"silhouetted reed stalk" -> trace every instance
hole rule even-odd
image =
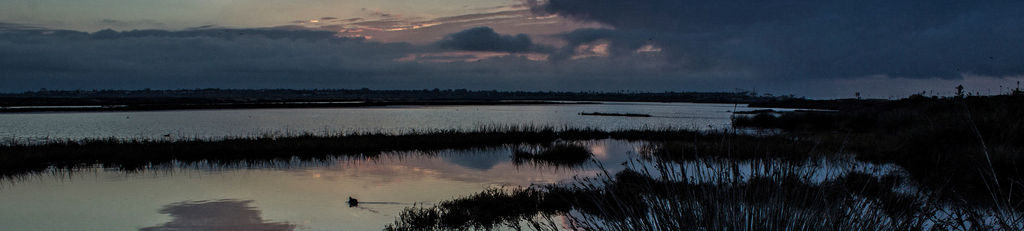
[[[988,147],[982,134],[979,130],[969,107],[964,101],[960,101],[966,120],[978,142],[980,150],[984,157],[987,169],[982,169],[985,167],[978,167],[979,175],[983,176],[982,180],[993,201],[993,207],[990,212],[991,216],[1000,227],[1014,227],[1019,230],[1024,228],[1024,215],[1018,211],[1014,211],[1013,208],[1020,208],[1023,201],[1014,204],[1013,194],[1014,186],[1004,187],[1000,184],[1000,179],[997,173]],[[1011,183],[1021,184],[1020,178],[1015,182],[1010,177]],[[967,214],[974,211],[966,211]],[[1009,128],[1013,130],[1018,128]]]

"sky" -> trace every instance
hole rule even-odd
[[[459,88],[482,90],[625,91],[746,91],[817,98],[847,98],[858,92],[869,98],[905,97],[911,94],[952,95],[957,84],[976,94],[1008,93],[1024,77],[1024,1],[881,0],[845,1],[631,0],[387,0],[375,1],[305,0],[0,0],[0,93],[42,89],[318,88],[420,89]]]

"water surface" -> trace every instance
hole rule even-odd
[[[599,165],[614,173],[624,168],[622,163],[636,159],[638,150],[643,144],[612,140],[577,142],[592,153],[598,162],[573,167],[538,164],[517,165],[510,160],[513,147],[479,150],[428,153],[414,152],[391,153],[374,158],[343,157],[324,161],[298,161],[267,163],[256,166],[214,166],[201,164],[154,167],[137,173],[99,167],[79,169],[72,172],[56,171],[4,180],[0,184],[0,230],[164,230],[205,228],[222,231],[227,228],[281,230],[378,230],[393,220],[403,208],[419,204],[425,205],[473,194],[490,187],[513,187],[562,182],[578,176],[593,176],[601,172]],[[616,103],[596,104],[463,106],[429,106],[317,109],[264,109],[59,113],[24,113],[0,114],[0,137],[32,141],[109,137],[169,139],[184,137],[209,138],[311,132],[387,131],[392,132],[438,129],[468,129],[494,124],[585,127],[609,130],[635,128],[728,128],[732,110],[749,110],[743,105],[671,103]],[[581,116],[581,112],[628,113],[650,114],[654,117]],[[364,203],[350,208],[346,201],[351,195]]]
[[[511,160],[511,147],[487,150],[465,151],[447,151],[436,153],[405,152],[388,154],[375,158],[342,158],[330,161],[281,163],[252,167],[222,167],[199,164],[192,166],[158,167],[140,172],[124,172],[113,169],[89,168],[72,172],[54,172],[5,181],[0,188],[0,230],[157,230],[174,227],[199,213],[208,218],[215,217],[218,221],[202,220],[203,224],[232,224],[236,227],[267,227],[300,230],[378,230],[393,221],[402,209],[417,204],[429,205],[444,200],[470,195],[491,187],[510,187],[559,182],[578,176],[593,176],[601,170],[594,164],[574,167],[528,164],[516,165]],[[612,172],[625,168],[618,163],[631,159],[638,145],[621,141],[604,140],[581,143]],[[346,202],[349,195],[362,201],[358,207],[349,207]]]
[[[588,127],[609,130],[617,129],[670,127],[699,129],[718,128],[728,128],[732,111],[752,110],[743,105],[718,104],[605,102],[598,104],[456,106],[399,106],[356,108],[265,109],[199,110],[116,112],[32,113],[0,113],[0,139],[27,141],[68,138],[72,139],[116,137],[121,138],[217,138],[229,136],[248,136],[266,134],[311,133],[327,133],[365,131],[403,132],[413,130],[448,129],[471,129],[486,125],[520,125]],[[653,117],[583,116],[581,112],[628,113],[649,114]]]

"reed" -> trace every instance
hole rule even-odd
[[[542,230],[1018,230],[1024,227],[1019,223],[999,221],[1021,221],[1021,214],[957,203],[942,203],[930,193],[916,193],[905,178],[897,173],[858,172],[849,170],[835,171],[833,176],[813,182],[814,164],[793,165],[782,162],[761,160],[740,162],[700,159],[685,163],[679,162],[656,161],[617,173],[579,179],[568,183],[509,189],[492,189],[467,197],[444,201],[432,206],[415,206],[404,210],[395,223],[387,226],[384,230],[452,230],[508,228]]]
[[[459,150],[502,147],[521,144],[546,145],[558,140],[587,140],[613,138],[637,140],[695,136],[701,133],[678,129],[604,131],[595,129],[584,128],[495,125],[490,125],[466,130],[451,129],[447,130],[413,131],[398,134],[383,132],[366,132],[360,133],[271,135],[218,139],[118,139],[52,140],[42,143],[11,143],[0,146],[0,176],[7,177],[39,172],[52,168],[67,170],[98,165],[118,168],[131,171],[174,162],[187,164],[199,162],[228,165],[239,163],[280,162],[294,159],[307,160],[320,160],[343,156],[375,156],[385,152]],[[565,158],[540,153],[536,156],[519,155],[528,159],[559,161],[570,160],[579,161],[581,155]],[[561,153],[570,149],[553,150]]]
[[[894,163],[906,169],[917,182],[937,190],[955,190],[960,192],[948,200],[991,201],[990,184],[1000,183],[1000,193],[1007,195],[1024,190],[1024,184],[1019,183],[1024,177],[1024,169],[1020,168],[1020,163],[1024,163],[1024,96],[1004,95],[984,97],[949,98],[931,98],[916,96],[891,102],[855,103],[834,102],[842,110],[838,112],[785,112],[777,116],[763,113],[752,116],[735,116],[732,125],[739,127],[774,128],[793,134],[822,137],[841,137],[846,150],[856,155],[858,159],[876,163]],[[1013,205],[1019,209],[1024,201],[1020,197],[1014,197]],[[992,179],[987,182],[980,179]]]

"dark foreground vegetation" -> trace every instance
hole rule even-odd
[[[549,230],[569,229],[580,230],[1024,230],[1024,202],[1018,194],[1024,190],[1024,178],[1020,169],[1024,154],[1024,95],[986,97],[928,98],[917,96],[895,101],[836,101],[830,106],[817,108],[838,111],[763,111],[737,115],[733,125],[740,128],[770,128],[782,132],[771,135],[746,135],[733,132],[696,135],[688,139],[667,139],[651,142],[640,150],[642,159],[625,171],[561,184],[495,189],[429,206],[407,208],[387,230],[453,230],[503,227]],[[851,163],[845,167],[823,167],[823,163]],[[890,166],[870,170],[856,166]]]
[[[624,101],[669,102],[732,103],[746,103],[788,99],[793,97],[778,97],[760,96],[746,92],[672,92],[650,93],[602,92],[576,92],[474,91],[462,89],[454,90],[381,90],[359,89],[317,89],[309,90],[275,89],[250,90],[238,89],[151,90],[90,90],[60,91],[44,90],[29,92],[0,94],[0,112],[63,111],[121,111],[243,108],[299,108],[376,106],[399,105],[476,105],[499,104],[546,103],[553,101]]]
[[[804,167],[788,166],[766,161],[747,163],[725,163],[703,160],[689,165],[665,163],[651,168],[629,169],[615,174],[577,181],[571,184],[534,186],[526,188],[495,188],[467,197],[442,202],[435,205],[407,208],[386,230],[441,230],[492,229],[498,227],[539,230],[837,230],[978,230],[1019,227],[1019,216],[992,214],[993,210],[981,210],[963,206],[947,207],[925,195],[900,190],[902,179],[899,175],[874,175],[870,173],[853,172],[819,182],[808,182]],[[686,173],[695,168],[689,166],[713,166],[712,171],[702,174]],[[735,168],[746,167],[764,170],[741,176]]]
[[[894,163],[904,168],[919,182],[929,187],[944,188],[952,186],[962,196],[990,198],[989,191],[1009,193],[1024,191],[1024,169],[1020,169],[1024,161],[1024,95],[1006,96],[952,98],[929,98],[917,96],[891,102],[845,105],[841,102],[836,103],[837,112],[824,112],[802,111],[777,114],[763,113],[750,116],[738,116],[734,118],[733,126],[780,129],[804,136],[823,137],[843,137],[847,150],[856,154],[859,160],[880,163]],[[1023,201],[1014,199],[1013,204],[1017,205]]]

